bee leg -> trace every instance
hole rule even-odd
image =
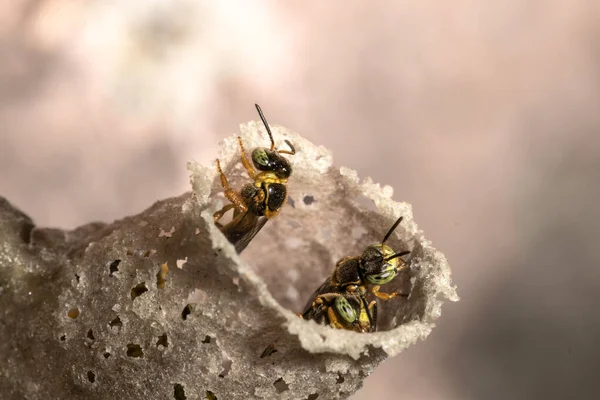
[[[376,321],[377,323],[377,304],[375,300],[373,300],[368,306],[368,311],[370,323],[370,331],[372,332],[376,332],[377,330]]]
[[[339,323],[337,317],[334,312],[332,307],[328,307],[327,310],[328,317],[330,322],[330,326],[337,329],[343,329],[343,325]]]
[[[372,292],[376,297],[381,299],[384,300],[388,300],[394,298],[398,296],[405,297],[409,297],[407,296],[409,295],[398,292],[387,293],[383,292],[379,292],[380,286],[381,285],[377,285],[372,288]]]
[[[358,290],[358,286],[356,285],[349,285],[346,287],[346,291],[349,293],[356,293]]]
[[[312,315],[312,319],[316,320],[317,322],[322,319],[323,315],[327,308],[327,307],[324,303],[323,298],[319,295],[313,302],[312,307],[311,305]]]
[[[235,192],[229,185],[227,178],[223,172],[220,163],[220,162],[217,158],[216,163],[217,168],[220,178],[221,184],[224,190],[224,194],[227,199],[233,204],[237,211],[242,213],[247,211],[247,207],[240,193]]]
[[[341,295],[334,293],[325,293],[327,294],[322,294],[316,297],[308,311],[303,315],[303,319],[312,319],[319,323],[324,323],[323,319],[325,315],[332,311],[331,307],[328,307],[328,302]]]
[[[257,173],[253,166],[249,160],[246,153],[241,137],[238,136],[238,143],[240,148],[241,154],[241,160],[244,167],[246,169],[249,176],[252,180],[254,180],[257,174]]]
[[[226,204],[222,209],[218,211],[213,214],[214,222],[220,229],[222,226],[218,221],[221,219],[226,212],[235,207],[235,204]]]
[[[321,316],[323,306],[323,301],[318,296],[312,303],[310,307],[302,314],[298,313],[301,317],[307,320],[312,319],[317,320],[317,318]]]
[[[323,293],[325,294],[321,294],[316,298],[315,302],[319,304],[323,304],[325,299],[325,301],[329,301],[333,300],[338,297],[342,296],[341,294],[337,293]]]

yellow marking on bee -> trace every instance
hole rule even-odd
[[[362,307],[361,308],[361,309],[358,320],[361,326],[369,326],[370,324],[370,319],[366,308]]]
[[[269,184],[274,183],[286,184],[288,180],[289,179],[286,179],[278,178],[276,174],[274,172],[268,171],[267,171],[259,173],[255,178],[255,182],[254,183],[256,187],[261,187],[263,183]]]

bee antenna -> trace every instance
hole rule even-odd
[[[289,146],[290,150],[291,151],[283,150],[279,150],[279,152],[285,154],[289,154],[294,155],[296,152],[295,148],[290,141],[286,139],[286,140],[283,141]]]
[[[269,125],[260,107],[258,104],[254,104],[262,121],[266,129],[270,139],[271,143],[270,151],[271,150],[275,149],[275,145],[271,130],[270,129]]]
[[[382,248],[383,246],[389,238],[393,232],[401,222],[403,220],[403,216],[401,216],[394,224],[387,233],[384,238],[382,242]]]
[[[406,250],[408,251],[399,252],[401,253],[396,253],[384,259],[386,262],[392,259],[404,256],[405,255],[410,254],[410,251]]]

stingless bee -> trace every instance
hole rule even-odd
[[[241,161],[248,175],[255,182],[245,184],[239,193],[230,188],[227,178],[221,168],[220,161],[216,159],[216,164],[225,197],[231,202],[213,214],[215,224],[235,247],[237,252],[241,253],[269,219],[277,216],[287,200],[287,182],[292,170],[290,163],[282,154],[295,155],[295,148],[289,141],[284,140],[291,150],[279,150],[275,148],[275,144],[270,127],[259,105],[254,104],[269,136],[271,144],[270,148],[259,147],[254,149],[251,156],[252,164],[248,158],[241,137],[237,137],[241,155]],[[233,209],[233,219],[224,226],[218,222],[226,212]]]
[[[368,305],[365,293],[330,292],[317,295],[301,316],[305,319],[311,319],[320,324],[329,325],[333,328],[351,330],[358,332],[376,332],[377,305],[374,300]]]
[[[345,257],[338,261],[331,274],[313,294],[310,301],[306,305],[302,314],[303,319],[315,319],[319,314],[323,300],[332,296],[336,298],[343,294],[353,295],[359,298],[361,305],[361,312],[366,309],[367,314],[371,315],[374,328],[369,331],[375,331],[376,325],[376,304],[374,300],[367,306],[367,296],[368,288],[372,285],[371,293],[380,299],[387,300],[399,296],[408,296],[399,292],[386,293],[378,291],[381,286],[391,281],[404,269],[409,266],[401,257],[410,253],[410,250],[397,253],[385,244],[391,235],[404,218],[400,217],[393,225],[384,237],[381,243],[377,243],[367,247],[360,256],[351,256]],[[373,313],[368,312],[373,309]]]

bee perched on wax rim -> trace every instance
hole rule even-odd
[[[256,108],[269,136],[271,144],[269,148],[259,147],[254,149],[251,154],[252,164],[248,158],[241,137],[238,136],[242,164],[253,183],[246,183],[238,193],[230,187],[227,178],[221,168],[220,161],[216,159],[216,164],[224,194],[230,202],[220,210],[214,213],[214,222],[221,231],[235,247],[238,253],[242,252],[269,219],[277,216],[287,201],[287,182],[292,172],[291,164],[282,154],[295,155],[295,148],[289,141],[284,140],[291,150],[280,150],[276,148],[270,127],[259,105],[255,104]],[[224,214],[233,208],[233,219],[225,225],[218,223]]]

